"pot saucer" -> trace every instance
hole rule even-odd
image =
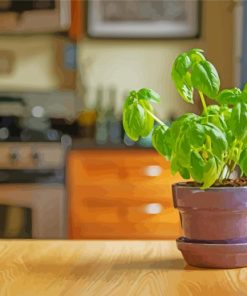
[[[183,237],[181,237],[176,240],[178,249],[182,252],[184,258],[187,263],[192,266],[210,268],[225,268],[229,269],[232,268],[247,267],[247,243],[226,243],[228,244],[220,243],[203,243],[199,242],[191,241]]]

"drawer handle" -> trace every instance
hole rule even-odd
[[[146,214],[150,214],[152,215],[161,213],[163,209],[163,206],[159,203],[150,203],[144,206],[144,211]]]
[[[162,167],[158,165],[149,165],[151,166],[146,166],[144,169],[144,173],[147,177],[148,176],[152,177],[159,176],[162,174]]]

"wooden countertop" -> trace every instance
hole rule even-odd
[[[124,296],[135,295],[154,296],[165,295],[169,296],[210,295],[238,296],[247,294],[247,268],[228,270],[199,269],[188,266],[183,260],[181,254],[176,248],[174,241],[40,241],[36,240],[30,241],[14,241],[0,240],[0,295],[51,296],[61,295],[98,296]]]

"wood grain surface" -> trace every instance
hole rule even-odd
[[[179,295],[183,296],[196,295],[238,296],[247,295],[247,268],[228,270],[201,269],[188,266],[177,249],[174,241],[41,241],[14,241],[0,240],[0,295],[21,296],[57,295],[104,296],[114,295],[119,296],[141,295],[154,296],[164,295],[173,296]]]

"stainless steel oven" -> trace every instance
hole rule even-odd
[[[0,238],[24,238],[47,239],[59,239],[67,237],[67,208],[64,172],[66,152],[66,148],[61,142],[0,142]]]
[[[65,186],[65,172],[66,154],[71,143],[71,139],[61,131],[52,127],[50,119],[47,114],[46,110],[39,102],[43,101],[40,99],[31,109],[27,107],[26,99],[22,97],[6,95],[0,95],[0,210],[0,238],[26,238],[49,239],[58,239],[67,237],[67,202]]]

